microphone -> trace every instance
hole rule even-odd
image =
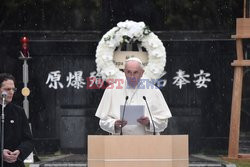
[[[155,125],[150,111],[147,101],[145,96],[143,96],[144,101],[145,100],[147,107],[147,108],[149,112],[152,123],[153,127],[153,135],[155,135],[156,134],[155,129]]]
[[[124,107],[123,107],[122,120],[121,118],[122,122],[123,123],[125,112],[126,105],[128,98],[128,96],[126,96],[125,99]],[[121,128],[120,135],[123,135],[122,129],[123,127],[122,125]]]
[[[3,91],[1,95],[1,97],[5,99],[7,95],[7,92],[5,91]]]
[[[5,101],[7,94],[6,90],[5,92],[4,90],[1,94],[2,102],[2,112],[4,108],[6,104],[5,105]],[[3,113],[2,114],[2,118],[4,118]]]

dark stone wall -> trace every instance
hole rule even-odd
[[[56,90],[48,88],[46,81],[49,71],[60,70],[62,75],[62,82],[66,87],[66,77],[68,73],[79,70],[83,71],[83,77],[89,77],[89,73],[96,70],[95,57],[95,50],[98,42],[102,35],[100,32],[94,31],[70,32],[59,31],[55,32],[51,31],[27,32],[4,31],[0,33],[1,40],[0,43],[0,72],[9,72],[15,75],[17,79],[17,86],[19,90],[15,97],[15,102],[21,105],[23,98],[20,94],[22,86],[22,61],[18,60],[20,47],[21,45],[19,41],[20,37],[26,34],[30,39],[30,52],[32,59],[28,61],[29,67],[29,87],[31,90],[31,94],[28,98],[30,102],[30,120],[38,151],[42,153],[53,152],[59,149],[66,151],[86,152],[86,136],[89,134],[105,134],[99,129],[98,120],[94,115],[104,90],[92,90],[84,88],[78,89],[70,87]],[[200,152],[208,148],[215,149],[227,149],[227,144],[228,140],[233,73],[233,68],[229,65],[235,57],[235,41],[230,39],[230,34],[199,32],[160,32],[155,32],[163,42],[167,52],[167,61],[166,68],[167,74],[161,78],[167,80],[166,86],[161,89],[173,115],[169,122],[169,126],[163,134],[188,134],[190,143],[190,152]],[[193,73],[199,73],[200,68],[211,74],[211,82],[207,83],[208,87],[198,89],[193,82],[180,88],[173,84],[173,79],[180,68],[192,77]]]
[[[167,73],[168,85],[166,89],[162,90],[167,100],[171,107],[174,116],[170,122],[169,133],[172,134],[178,134],[180,133],[189,134],[190,144],[190,151],[192,152],[201,151],[207,149],[227,149],[227,141],[225,137],[227,138],[229,131],[232,84],[233,69],[230,65],[235,55],[235,50],[234,41],[229,40],[217,41],[193,41],[192,39],[189,41],[181,41],[167,42],[168,44],[166,48],[168,52]],[[198,89],[194,84],[190,84],[181,89],[179,89],[171,84],[175,73],[180,68],[190,75],[202,69],[211,74],[211,82],[208,83],[208,87]],[[218,143],[224,143],[219,146],[218,148]]]

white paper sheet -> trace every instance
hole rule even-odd
[[[127,121],[127,125],[136,125],[137,123],[137,119],[143,116],[144,116],[144,114],[145,106],[143,105],[126,105],[124,114],[124,118],[123,120]],[[123,112],[124,108],[124,105],[121,105],[120,108],[120,119],[122,119]]]

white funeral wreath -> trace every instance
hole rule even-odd
[[[124,22],[119,22],[116,27],[114,27],[105,34],[102,38],[97,47],[96,52],[96,56],[97,72],[101,75],[104,80],[109,79],[117,79],[124,78],[124,73],[116,67],[113,61],[113,56],[115,49],[125,42],[126,43],[140,42],[142,47],[144,47],[148,53],[148,63],[145,67],[144,77],[150,79],[158,79],[162,77],[165,73],[164,69],[166,62],[166,53],[165,48],[163,44],[159,38],[152,32],[149,29],[144,22],[136,22],[128,20]]]

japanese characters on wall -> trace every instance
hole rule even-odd
[[[60,70],[56,70],[54,71],[50,71],[47,76],[46,82],[45,84],[49,87],[47,88],[56,89],[62,89],[72,87],[76,89],[86,88],[89,89],[97,89],[106,88],[104,80],[103,81],[100,74],[99,74],[95,71],[90,72],[90,76],[83,76],[83,71],[78,71],[68,72],[68,75],[63,77]],[[156,80],[142,79],[141,81],[145,87],[145,85],[148,82],[154,83],[156,86],[160,88],[165,87],[168,83],[181,89],[185,86],[189,84],[193,84],[195,85],[197,89],[203,88],[207,88],[209,85],[211,75],[209,72],[206,72],[202,69],[196,73],[190,74],[186,73],[184,70],[180,69],[176,72],[176,75],[171,79],[174,81],[168,82],[167,83],[167,79],[160,79]],[[114,80],[110,79],[110,80],[105,81],[109,83],[118,82],[123,82],[123,80],[122,79],[118,79]],[[66,78],[66,81],[65,81],[61,78]]]

